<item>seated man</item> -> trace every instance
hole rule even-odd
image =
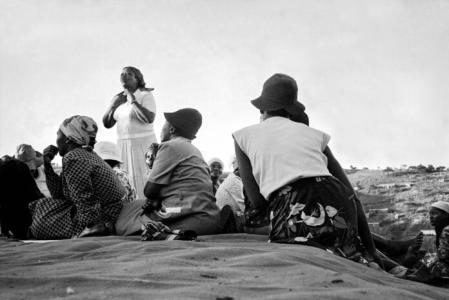
[[[165,113],[166,122],[162,128],[161,141],[154,163],[144,190],[147,201],[135,201],[124,206],[116,224],[116,230],[118,234],[123,235],[135,234],[142,229],[142,225],[146,225],[150,222],[161,229],[178,230],[192,230],[200,235],[215,234],[221,231],[219,215],[220,211],[215,202],[212,190],[212,185],[207,166],[199,150],[191,144],[202,123],[202,116],[196,109],[186,108],[172,113]],[[145,209],[141,209],[145,203]]]
[[[22,144],[17,147],[17,149],[15,157],[19,160],[23,162],[29,167],[30,171],[36,182],[39,189],[46,197],[50,197],[50,193],[47,186],[44,172],[43,167],[43,156],[41,152],[35,151],[31,145]]]

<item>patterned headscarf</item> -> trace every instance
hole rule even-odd
[[[95,139],[98,129],[96,122],[91,118],[87,116],[83,116],[75,115],[64,120],[60,127],[60,129],[65,136],[69,139],[77,144],[87,148],[92,148],[90,144],[91,139]]]

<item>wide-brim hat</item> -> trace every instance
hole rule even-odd
[[[295,80],[291,77],[284,74],[276,73],[265,81],[262,91],[261,96],[251,101],[252,104],[261,111],[274,111],[284,109],[291,114],[299,114],[305,110],[304,105],[297,100],[298,87]]]
[[[196,138],[196,134],[201,126],[202,124],[202,117],[201,113],[197,110],[192,108],[185,108],[171,113],[167,112],[164,113],[165,118],[176,130],[180,135],[189,139],[193,139]]]
[[[111,142],[105,141],[100,141],[102,142],[97,142],[94,147],[94,151],[96,152],[98,156],[104,160],[113,160],[118,162],[121,163],[123,162],[121,158],[119,149],[117,145]]]

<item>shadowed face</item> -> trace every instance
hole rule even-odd
[[[216,162],[214,162],[210,164],[211,176],[211,177],[215,178],[219,178],[222,174],[222,169],[223,169],[220,163]]]
[[[67,153],[68,149],[68,140],[61,130],[58,130],[57,135],[56,144],[58,148],[58,151],[60,156],[64,156]]]
[[[449,224],[449,214],[442,210],[434,207],[431,207],[429,211],[429,216],[431,225],[435,227],[445,226],[445,225]]]

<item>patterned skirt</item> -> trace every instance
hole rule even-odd
[[[305,244],[318,247],[329,251],[337,255],[362,263],[368,263],[365,253],[357,233],[357,212],[352,193],[334,177],[314,177],[299,180],[283,187],[274,192],[270,197],[269,204],[270,232],[269,238],[272,242]]]
[[[29,207],[33,217],[33,220],[30,229],[33,238],[38,239],[66,239],[71,238],[81,232],[84,229],[76,226],[77,222],[74,218],[76,211],[75,206],[68,201],[52,198],[47,198],[39,199],[30,203]]]

